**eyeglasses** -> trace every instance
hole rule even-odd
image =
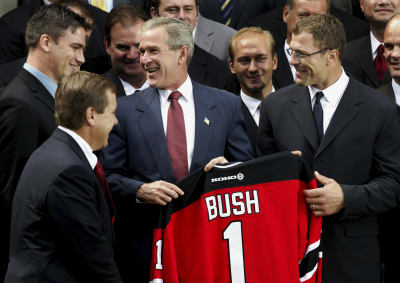
[[[290,56],[294,56],[297,59],[304,59],[304,58],[320,53],[325,52],[329,49],[322,49],[316,52],[309,54],[305,54],[297,51],[293,51],[290,47],[287,51]]]

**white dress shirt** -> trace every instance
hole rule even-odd
[[[242,89],[241,88],[240,95],[240,96],[242,100],[248,109],[254,120],[257,126],[259,126],[260,110],[260,105],[262,101],[258,99],[256,99],[244,93]],[[271,93],[275,91],[274,87],[272,85],[272,89]]]
[[[136,88],[129,83],[125,81],[119,77],[120,80],[124,89],[126,96],[131,95],[135,93],[135,91],[140,91],[145,89],[149,87],[148,81],[146,80],[143,85],[139,88]]]
[[[193,96],[193,88],[191,80],[188,75],[187,78],[183,84],[176,90],[183,94],[179,97],[178,102],[182,109],[184,117],[185,130],[186,134],[187,152],[188,158],[188,170],[189,172],[192,159],[194,147],[195,135],[195,108]],[[167,127],[168,111],[170,104],[169,96],[173,90],[163,90],[159,89],[160,97],[160,101],[161,111],[165,136],[167,132]]]
[[[64,127],[60,126],[57,127],[61,130],[62,130],[71,136],[77,143],[82,150],[90,165],[93,171],[97,163],[97,157],[93,152],[92,148],[90,146],[83,138],[73,131]]]
[[[370,32],[371,45],[372,55],[372,60],[374,61],[376,57],[378,52],[377,50],[380,44],[382,44],[378,39],[377,40],[375,36],[374,36],[372,32]]]
[[[342,71],[341,75],[337,81],[327,88],[323,90],[316,89],[315,87],[309,86],[309,91],[310,93],[312,108],[315,102],[315,95],[318,91],[322,91],[324,95],[322,96],[320,101],[323,111],[323,129],[325,133],[341,99],[345,90],[346,90],[349,81],[349,77],[346,74],[342,67]]]
[[[290,56],[288,51],[290,48],[288,42],[287,44],[287,39],[285,40],[284,49],[284,54],[285,54],[287,59],[292,73],[293,79],[295,82],[296,80],[296,70],[293,65],[290,64],[290,62],[291,56]]]
[[[392,79],[392,86],[394,93],[395,97],[395,101],[398,106],[400,106],[400,85],[396,83],[394,79]]]

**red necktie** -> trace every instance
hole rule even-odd
[[[187,148],[185,127],[184,118],[183,112],[178,100],[181,95],[181,93],[177,91],[173,91],[169,97],[171,101],[168,111],[167,130],[167,134],[166,136],[169,153],[173,168],[175,177],[179,181],[184,178],[188,175],[188,169]]]
[[[98,159],[95,168],[95,173],[98,180],[100,184],[106,199],[110,212],[112,219],[112,223],[114,223],[115,219],[116,211],[112,198],[105,176],[103,169]]]
[[[384,56],[383,57],[384,48],[383,44],[380,44],[377,50],[377,54],[375,60],[374,59],[375,68],[378,78],[379,82],[382,82],[383,77],[387,69],[387,65]]]

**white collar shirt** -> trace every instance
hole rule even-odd
[[[383,44],[372,34],[374,33],[370,32],[371,45],[372,55],[372,60],[374,61],[377,55],[377,50],[380,44]]]
[[[296,70],[293,65],[290,64],[291,55],[290,57],[289,52],[290,48],[289,45],[287,41],[287,39],[286,38],[284,45],[284,53],[288,61],[292,75],[294,81],[296,81]]]
[[[136,88],[129,83],[125,81],[119,77],[120,80],[124,89],[126,96],[134,94],[136,91],[140,91],[145,89],[149,87],[148,81],[146,80],[143,85],[139,88]]]
[[[400,106],[400,85],[398,83],[397,84],[393,78],[392,81],[392,86],[394,93],[395,97],[395,101],[398,106]]]
[[[257,126],[259,126],[260,110],[260,105],[262,101],[258,99],[256,99],[244,93],[242,89],[241,88],[240,95],[240,96],[244,104],[245,104],[253,118]],[[271,93],[275,91],[274,87],[272,85],[272,89]]]
[[[92,149],[88,143],[79,135],[73,131],[67,128],[60,126],[58,126],[59,129],[65,132],[71,136],[77,143],[82,150],[90,165],[93,171],[97,163],[97,156],[94,154]]]
[[[195,135],[195,108],[193,94],[193,86],[191,80],[188,75],[187,78],[183,84],[176,90],[183,94],[179,97],[178,102],[182,109],[184,117],[185,130],[186,134],[187,152],[188,158],[188,170],[189,172],[192,159],[194,147]],[[167,132],[168,111],[170,104],[169,96],[173,90],[166,90],[158,89],[160,100],[161,111],[163,123],[164,131],[165,136]]]
[[[337,81],[327,88],[323,90],[316,89],[315,87],[309,86],[309,91],[311,99],[311,106],[313,107],[315,100],[316,94],[318,91],[322,91],[324,95],[322,97],[320,101],[323,111],[323,129],[325,133],[336,110],[339,103],[347,87],[350,78],[346,74],[342,67],[342,71],[341,75]]]

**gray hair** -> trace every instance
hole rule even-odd
[[[164,27],[166,32],[166,36],[165,41],[171,50],[177,50],[184,46],[188,47],[189,51],[187,64],[189,65],[191,59],[193,55],[194,47],[194,42],[192,34],[191,27],[187,24],[180,20],[175,18],[157,17],[149,20],[145,22],[142,28],[143,32],[151,30],[160,27]]]

